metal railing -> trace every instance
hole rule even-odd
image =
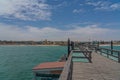
[[[85,50],[83,53],[87,59],[88,59],[91,64],[92,62],[92,55],[91,57],[92,51],[90,51],[86,49]]]
[[[92,63],[92,51],[85,49],[83,50],[73,50],[73,55],[74,53],[83,54],[85,56],[73,56],[73,58],[84,58],[88,59],[89,62]]]
[[[80,51],[78,52],[82,52],[85,56],[84,58],[87,58],[91,64],[92,62],[92,51],[88,49],[88,47],[84,45],[79,45],[79,47]]]
[[[98,47],[95,48],[96,52],[99,51],[101,55],[104,54],[106,54],[108,59],[109,58],[112,57],[110,56],[117,58],[117,60],[120,64],[120,51],[118,50],[109,49],[105,48],[96,48]]]

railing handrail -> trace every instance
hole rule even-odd
[[[92,51],[90,50],[73,50],[73,52],[86,52],[90,53]]]
[[[106,53],[106,54],[109,59],[109,55],[113,57],[118,58],[118,62],[120,63],[120,51],[119,50],[115,50],[106,48],[102,48],[98,47],[100,48],[96,47],[95,47],[97,50],[98,48],[101,53],[102,55],[102,53]],[[113,55],[113,51],[114,52],[118,53],[118,55]],[[100,50],[106,50],[108,52],[103,52]],[[110,51],[111,53],[112,54],[109,53]]]
[[[66,65],[65,63],[64,68],[60,76],[59,80],[72,80],[72,68],[73,64],[72,59],[72,51],[71,51],[67,61],[66,60]]]
[[[98,49],[103,49],[115,52],[120,52],[120,50],[117,50],[105,48],[100,48]]]

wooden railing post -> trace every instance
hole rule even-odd
[[[70,48],[71,44],[70,43],[70,39],[68,37],[68,58],[70,54],[70,50],[71,52]]]
[[[97,54],[97,47],[95,47],[95,51]]]
[[[107,49],[107,58],[109,58],[109,51]]]
[[[98,47],[99,49],[99,44],[100,44],[98,40],[97,48]]]
[[[92,62],[92,55],[91,54],[92,52],[90,50],[89,55],[89,59],[91,64]]]
[[[118,52],[118,61],[120,64],[120,52]]]
[[[112,52],[113,48],[113,41],[111,41],[111,53],[113,56],[113,50]]]
[[[74,42],[72,40],[71,45],[72,50],[74,50]]]
[[[72,76],[73,66],[72,56],[71,59],[69,68],[69,71],[68,80],[72,80]]]
[[[100,47],[100,51],[99,49],[101,56],[102,54],[102,49]]]

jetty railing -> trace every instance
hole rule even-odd
[[[85,50],[73,50],[73,54],[75,53],[79,53],[79,54],[81,53],[85,56],[74,56],[71,58],[84,58],[88,59],[89,62],[92,63],[92,51],[87,49],[83,49]]]
[[[85,45],[79,45],[79,48],[81,52],[85,55],[85,59],[86,58],[90,61],[88,62],[92,62],[92,51],[87,48],[90,48]]]
[[[92,51],[90,51],[86,49],[85,50],[83,53],[85,56],[89,61],[90,62],[92,63]]]
[[[97,48],[96,46],[95,50],[96,52],[99,51],[101,55],[104,54],[106,54],[107,58],[113,57],[117,58],[117,59],[120,64],[120,51],[118,50],[109,49],[105,48],[99,48],[101,47]]]
[[[72,75],[73,67],[72,54],[72,50],[69,56],[68,60],[67,60],[63,70],[60,76],[59,80],[72,80]]]

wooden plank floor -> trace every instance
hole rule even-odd
[[[120,63],[116,62],[106,58],[107,57],[102,56],[99,54],[93,52],[92,55],[92,63],[88,63],[76,62],[73,63],[73,69],[72,80],[120,80]]]

